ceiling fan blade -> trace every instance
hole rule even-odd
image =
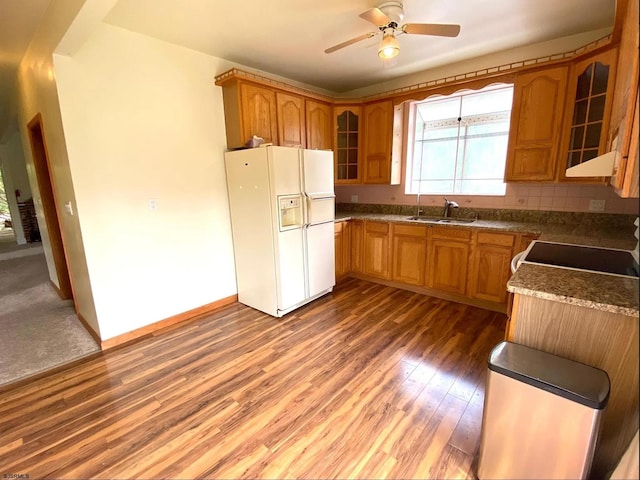
[[[460,25],[452,24],[413,24],[409,23],[403,25],[402,29],[405,33],[412,34],[428,35],[448,37],[457,37],[460,31]]]
[[[332,53],[338,50],[358,42],[375,36],[379,32],[369,32],[336,45],[329,48],[324,51],[327,54]]]
[[[391,20],[383,11],[376,7],[365,11],[359,15],[362,18],[379,27],[387,25]]]

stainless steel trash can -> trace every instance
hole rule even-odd
[[[601,416],[608,400],[610,385],[608,375],[602,370],[524,346],[508,342],[501,342],[490,353],[483,415],[478,470],[478,479],[579,479],[588,477],[599,430]]]

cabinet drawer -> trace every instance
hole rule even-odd
[[[470,240],[472,231],[468,229],[463,229],[443,227],[432,227],[431,234],[433,238],[453,239],[466,240]]]
[[[400,235],[420,237],[426,237],[427,230],[426,226],[415,225],[411,225],[393,224],[393,235]]]
[[[367,221],[365,224],[365,228],[367,232],[376,233],[380,233],[384,234],[388,233],[389,229],[389,224],[387,223],[375,222],[371,222]]]
[[[514,242],[514,235],[510,234],[493,233],[483,232],[479,232],[477,235],[477,244],[484,244],[509,247],[513,246]]]

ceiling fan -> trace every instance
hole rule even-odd
[[[413,34],[452,37],[458,36],[460,29],[460,25],[452,24],[440,24],[406,23],[399,27],[404,17],[404,12],[402,3],[398,1],[390,1],[382,4],[377,7],[369,9],[358,15],[362,18],[377,26],[378,30],[364,34],[333,46],[325,50],[326,54],[332,53],[340,49],[382,33],[382,39],[378,49],[378,56],[383,59],[391,59],[399,54],[399,44],[396,38],[396,34]]]

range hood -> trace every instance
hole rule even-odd
[[[614,165],[618,164],[617,159],[619,153],[616,149],[594,158],[578,165],[568,168],[565,173],[566,177],[612,177]]]

